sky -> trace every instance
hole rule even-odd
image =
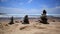
[[[47,12],[47,14],[60,14],[60,0],[0,0],[0,13],[13,14],[41,14],[43,10],[46,10]]]

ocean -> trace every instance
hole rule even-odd
[[[28,17],[40,17],[42,15],[40,14],[6,14],[4,15],[0,15],[0,19],[2,17],[9,17],[9,18],[13,16],[14,17],[25,17],[23,16],[28,15]],[[60,14],[47,14],[47,16],[49,16],[60,17]]]

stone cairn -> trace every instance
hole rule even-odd
[[[46,24],[50,24],[47,22],[47,17],[46,12],[47,14],[46,10],[43,10],[43,14],[41,14],[41,15],[40,19],[41,17],[40,23]]]
[[[12,15],[11,20],[9,24],[11,25],[14,24],[13,16]]]
[[[29,24],[29,21],[28,16],[27,14],[24,18],[22,25],[23,24]]]

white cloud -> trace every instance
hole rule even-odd
[[[57,6],[53,8],[45,8],[48,10],[53,10],[60,9],[60,6]]]
[[[46,9],[49,15],[50,14],[60,14],[60,6],[57,6],[53,8],[48,8]]]
[[[60,8],[60,6],[56,6],[56,8]]]
[[[2,2],[7,2],[9,0],[0,0]]]
[[[30,3],[34,0],[30,0],[26,3]]]
[[[33,0],[27,0],[27,2],[21,2],[18,4],[22,5],[31,3]]]
[[[18,4],[22,5],[25,3],[22,2]]]
[[[18,14],[39,14],[40,13],[40,9],[27,9],[15,8],[10,8],[4,7],[0,7],[0,12],[7,13]]]
[[[41,9],[36,9],[30,8],[32,9],[27,9],[23,8],[25,9],[17,8],[12,8],[4,7],[0,7],[0,12],[7,13],[18,14],[41,14],[44,9],[43,8]],[[58,6],[54,8],[45,8],[48,13],[48,14],[53,13],[60,13],[60,6]]]

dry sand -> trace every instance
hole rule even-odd
[[[30,24],[22,24],[20,21],[22,20],[17,20],[19,23],[17,23],[15,22],[16,20],[13,22],[15,23],[11,25],[7,24],[9,23],[9,20],[6,20],[0,21],[0,34],[60,34],[60,23],[59,19],[50,19],[47,21],[51,24],[45,24],[39,23],[37,20],[39,19],[33,19],[29,20],[30,22]]]

